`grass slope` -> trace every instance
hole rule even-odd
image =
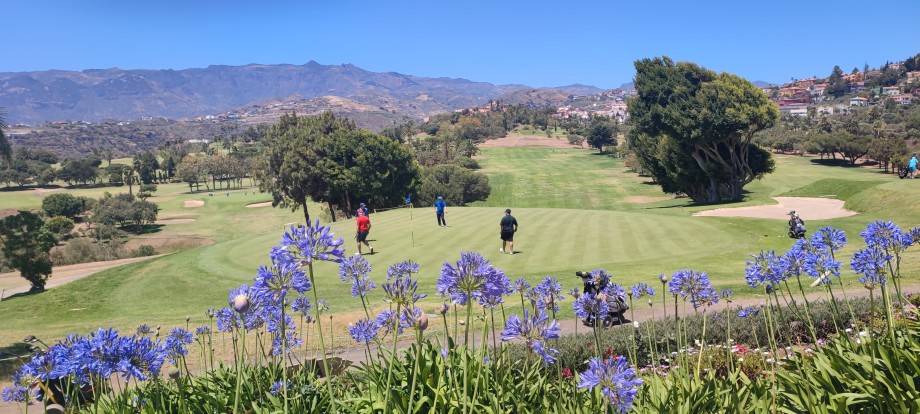
[[[534,282],[547,275],[558,275],[566,290],[579,284],[573,271],[603,267],[614,273],[615,281],[629,285],[642,280],[657,287],[656,275],[689,268],[708,272],[718,288],[735,288],[737,294],[753,294],[742,284],[746,256],[765,248],[785,251],[791,244],[782,221],[738,218],[692,217],[694,211],[711,208],[661,193],[656,185],[625,170],[619,160],[588,151],[539,148],[484,149],[480,161],[494,188],[490,199],[467,208],[447,207],[448,228],[437,228],[432,208],[401,209],[373,214],[372,243],[379,253],[366,256],[373,266],[372,278],[381,285],[388,265],[410,258],[421,265],[419,290],[432,296],[424,301],[430,309],[441,303],[433,293],[442,263],[457,260],[461,251],[479,251],[513,278],[525,277]],[[216,244],[106,271],[39,295],[19,297],[0,302],[0,346],[16,342],[29,333],[50,339],[104,325],[133,330],[139,323],[160,324],[165,327],[205,321],[204,309],[225,306],[227,290],[252,280],[259,265],[268,265],[268,249],[280,240],[281,224],[302,220],[302,213],[268,208],[249,209],[244,206],[267,198],[249,191],[220,192],[213,196],[185,193],[181,185],[160,186],[161,218],[195,218],[197,222],[165,226],[160,235],[210,237]],[[769,197],[790,194],[817,196],[839,193],[850,208],[863,213],[852,217],[806,223],[810,231],[827,224],[846,230],[851,240],[845,255],[862,246],[857,233],[873,218],[891,219],[903,226],[914,226],[920,219],[917,203],[920,183],[877,174],[875,170],[820,166],[803,157],[782,157],[777,160],[777,172],[747,186],[748,198],[737,206],[774,202]],[[320,298],[328,299],[340,331],[358,315],[358,302],[350,297],[348,284],[339,281],[335,264],[320,263],[316,275]],[[499,255],[498,223],[504,207],[511,207],[522,228],[516,236],[516,255]],[[348,253],[355,253],[353,222],[332,223],[333,230],[345,238]],[[918,255],[913,251],[904,263],[907,275],[917,279]],[[184,200],[205,200],[204,208],[182,208]],[[371,302],[384,307],[379,288],[370,297]],[[563,315],[572,313],[565,305]]]

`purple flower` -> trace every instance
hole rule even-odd
[[[305,316],[308,316],[308,312],[312,305],[309,300],[306,296],[297,296],[292,302],[292,310],[295,312],[299,312]]]
[[[648,284],[639,282],[637,285],[630,287],[630,294],[634,299],[638,299],[645,295],[654,296],[655,292],[654,288],[650,287]]]
[[[349,326],[349,332],[352,338],[358,343],[367,345],[368,344],[376,339],[377,333],[380,328],[375,320],[361,319],[354,324]]]
[[[335,238],[335,233],[328,227],[320,225],[318,219],[313,223],[307,223],[309,226],[291,226],[289,231],[283,235],[279,246],[273,248],[271,254],[274,263],[276,259],[278,263],[285,264],[292,262],[300,262],[305,264],[320,261],[341,262],[345,253],[342,238]]]
[[[151,335],[155,332],[154,331],[148,324],[143,324],[139,326],[138,326],[136,330],[136,334],[140,336],[146,336]]]
[[[545,346],[545,342],[550,339],[559,339],[559,324],[555,320],[548,322],[548,317],[545,312],[541,310],[537,313],[532,315],[525,309],[522,318],[517,315],[510,316],[502,333],[502,341],[508,341],[516,339],[524,340],[532,350],[543,358],[544,365],[549,365],[554,362],[559,351],[555,349]]]
[[[811,243],[816,249],[818,249],[826,251],[835,252],[847,244],[847,239],[844,231],[827,226],[819,228],[812,236]]]
[[[254,290],[245,284],[235,289],[230,290],[228,302],[229,306],[237,312],[242,313],[246,312],[253,306],[256,299]]]
[[[14,402],[21,403],[27,401],[28,393],[28,389],[25,387],[17,385],[13,385],[3,389],[2,394],[2,400],[5,402]]]
[[[727,302],[731,303],[733,298],[733,290],[731,289],[722,289],[719,294],[719,298],[726,301]]]
[[[448,297],[456,304],[465,305],[472,299],[484,306],[493,306],[502,302],[502,297],[513,292],[514,288],[509,278],[499,269],[492,266],[489,261],[479,254],[472,252],[462,252],[460,258],[455,265],[445,262],[441,269],[440,276],[437,282],[437,293],[443,297]]]
[[[591,277],[590,282],[594,287],[594,292],[600,292],[603,287],[608,285],[611,275],[603,269],[596,269],[589,272]]]
[[[618,413],[624,413],[629,412],[643,382],[641,379],[637,378],[635,370],[630,366],[624,357],[616,357],[605,360],[598,358],[591,358],[588,369],[580,375],[579,389],[600,387],[602,393],[610,402]]]
[[[187,355],[188,352],[185,346],[193,342],[193,337],[191,333],[184,329],[180,328],[174,328],[167,337],[164,344],[164,348],[167,353],[167,356],[174,365],[176,364],[179,357]]]
[[[383,332],[384,336],[395,330],[396,335],[402,334],[404,326],[403,327],[401,319],[397,313],[389,309],[384,310],[376,317],[375,322]]]
[[[873,290],[879,286],[887,284],[888,269],[887,264],[893,257],[882,250],[880,244],[877,244],[872,247],[857,251],[854,255],[851,261],[851,267],[857,273],[863,275],[859,280],[868,290]]]
[[[576,287],[571,289],[566,293],[573,297],[573,299],[577,299],[581,294],[578,288]]]
[[[699,272],[691,270],[682,270],[673,274],[669,286],[669,290],[672,294],[681,296],[685,300],[689,299],[695,309],[701,306],[709,306],[718,302],[718,295],[712,286],[707,274],[704,272]]]
[[[364,297],[373,289],[377,287],[369,278],[369,274],[371,270],[371,266],[363,256],[358,255],[354,255],[346,258],[341,262],[339,272],[340,276],[340,280],[353,283],[351,291],[353,297]]]
[[[404,308],[412,306],[418,300],[427,296],[424,294],[417,294],[418,283],[407,274],[403,277],[398,276],[384,284],[382,288],[385,294],[386,300],[392,303],[398,304],[399,306]]]
[[[531,285],[525,278],[521,277],[514,282],[514,290],[520,293],[524,293],[531,288]]]
[[[229,332],[234,329],[238,329],[242,327],[242,321],[236,312],[230,308],[223,308],[215,312],[217,319],[217,330],[223,332]]]
[[[211,335],[212,333],[211,328],[208,326],[197,326],[195,335],[201,337],[199,336]]]
[[[401,262],[397,263],[390,266],[387,271],[387,282],[388,282],[395,278],[401,277],[410,276],[419,272],[419,265],[409,260]]]
[[[825,284],[831,283],[830,275],[839,277],[839,271],[841,266],[840,262],[833,259],[830,253],[826,249],[822,249],[813,252],[806,256],[803,268],[809,276],[820,279],[820,283]]]
[[[890,221],[884,222],[880,221],[876,221],[869,224],[866,229],[860,233],[864,239],[868,247],[872,248],[876,247],[889,253],[897,253],[904,250],[914,242],[913,233],[905,233],[896,225]]]
[[[288,387],[288,384],[284,381],[278,381],[273,383],[270,392],[273,395],[277,396],[282,394],[284,390],[284,389]]]
[[[573,303],[573,308],[576,316],[585,320],[589,320],[598,317],[598,315],[606,315],[609,311],[607,301],[599,299],[595,294],[583,294],[576,299]]]
[[[754,317],[759,314],[760,310],[756,308],[751,307],[747,307],[740,310],[739,309],[738,316],[740,318]]]
[[[748,285],[753,288],[757,288],[761,286],[772,287],[785,279],[785,270],[782,263],[773,250],[767,251],[761,250],[760,254],[751,256],[753,260],[746,261],[747,265],[745,273],[745,278]]]
[[[545,277],[538,285],[534,287],[534,292],[538,295],[541,300],[537,302],[539,307],[542,309],[551,309],[555,312],[559,311],[558,302],[566,298],[562,295],[562,284],[554,277]]]
[[[311,284],[309,279],[304,271],[300,270],[297,264],[280,261],[273,257],[273,265],[270,269],[262,265],[258,270],[252,289],[255,296],[276,302],[283,301],[289,291],[293,290],[299,294],[303,294],[311,289]]]

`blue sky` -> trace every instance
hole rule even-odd
[[[535,86],[556,86],[579,83],[611,88],[633,79],[633,60],[662,55],[695,62],[714,70],[733,72],[754,81],[784,82],[793,77],[827,76],[836,63],[847,72],[866,63],[873,67],[920,53],[920,34],[915,21],[920,12],[920,0],[897,0],[882,2],[840,0],[752,1],[747,0],[546,2],[538,1],[359,1],[349,0],[317,1],[108,0],[4,0],[0,71],[67,70],[119,67],[125,69],[180,69],[218,64],[303,64],[311,60],[328,65],[351,63],[365,69],[435,77],[458,77],[501,84],[520,83]]]

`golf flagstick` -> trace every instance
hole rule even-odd
[[[410,218],[410,231],[412,242],[412,247],[414,247],[414,223],[412,214],[413,204],[409,202]]]

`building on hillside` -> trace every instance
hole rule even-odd
[[[896,95],[891,97],[896,103],[904,105],[910,104],[912,101],[913,96],[909,94],[899,94],[901,95]]]
[[[912,81],[916,79],[920,79],[920,71],[912,71],[906,73],[907,79],[910,81]]]
[[[867,98],[859,97],[854,97],[849,100],[849,102],[850,106],[859,107],[863,107],[868,106],[868,100]]]
[[[784,114],[788,114],[792,116],[807,116],[807,105],[803,103],[797,103],[793,104],[780,105],[779,108],[780,112]]]
[[[863,82],[858,82],[851,84],[847,84],[846,89],[847,87],[847,93],[855,93],[861,91],[865,89],[865,83]]]
[[[882,95],[886,95],[890,96],[899,95],[900,93],[900,89],[896,86],[892,86],[890,87],[882,87]]]

